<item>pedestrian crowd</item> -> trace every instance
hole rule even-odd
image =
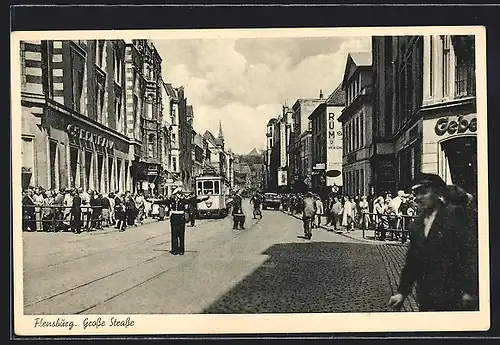
[[[95,190],[86,191],[80,188],[53,190],[47,190],[41,187],[27,189],[22,191],[23,219],[23,231],[57,232],[62,231],[80,233],[84,231],[92,231],[114,226],[123,232],[127,227],[141,225],[148,216],[152,216],[152,201],[145,198],[143,191],[133,193],[129,191],[123,192],[118,191],[105,194]]]
[[[413,191],[406,192],[400,189],[393,198],[393,193],[387,192],[377,196],[355,195],[345,195],[334,193],[324,196],[310,192],[304,193],[289,193],[281,194],[282,211],[297,215],[306,213],[305,219],[311,222],[310,228],[314,229],[324,225],[333,227],[332,231],[342,230],[348,233],[356,228],[375,231],[375,239],[385,241],[389,232],[389,240],[406,240],[406,233],[409,228],[409,224],[416,218],[417,210],[416,196]],[[468,203],[472,205],[473,198],[470,194],[466,196]],[[449,186],[450,190],[460,188],[456,186]]]

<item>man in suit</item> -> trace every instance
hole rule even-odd
[[[35,203],[33,199],[33,191],[29,188],[24,194],[22,199],[23,211],[23,231],[32,231],[30,232],[36,231],[36,220],[35,207]]]
[[[72,223],[72,227],[74,231],[77,235],[81,233],[82,219],[82,199],[80,196],[80,194],[76,188],[73,193],[73,199],[71,209]]]
[[[237,190],[234,195],[231,203],[232,203],[233,226],[233,229],[245,229],[244,225],[245,221],[245,215],[243,211],[242,202],[242,197],[240,193],[240,190]]]
[[[422,174],[414,183],[413,189],[418,205],[419,216],[412,224],[410,228],[411,240],[405,263],[401,276],[397,294],[390,298],[389,305],[397,310],[401,307],[406,296],[410,294],[415,282],[420,311],[445,311],[478,310],[478,253],[477,244],[478,240],[477,217],[474,211],[466,206],[453,203],[448,196],[448,187],[439,176],[432,174]]]

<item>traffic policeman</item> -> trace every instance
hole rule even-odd
[[[174,255],[184,255],[185,249],[185,225],[187,220],[189,219],[187,215],[187,210],[190,204],[196,204],[208,199],[208,196],[197,197],[195,196],[189,196],[183,193],[181,187],[178,187],[173,193],[171,198],[165,202],[170,206],[171,212],[170,218],[171,230],[171,253]]]

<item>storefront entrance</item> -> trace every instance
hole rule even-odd
[[[476,195],[477,189],[477,140],[475,136],[463,137],[450,139],[443,142],[441,144],[446,160],[448,164],[447,175],[445,179],[447,183],[452,183],[461,187],[471,194]]]

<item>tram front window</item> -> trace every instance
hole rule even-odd
[[[214,182],[212,181],[204,181],[204,186],[203,191],[204,195],[209,195],[214,194]]]

